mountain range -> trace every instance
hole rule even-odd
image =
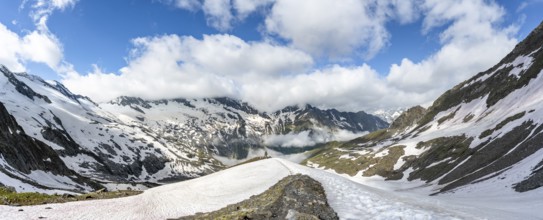
[[[15,187],[18,191],[54,190],[85,191],[126,183],[150,186],[160,183],[193,178],[218,171],[233,163],[256,155],[262,156],[268,151],[288,151],[291,147],[306,150],[319,143],[340,139],[339,134],[350,137],[388,127],[388,123],[375,116],[360,112],[341,112],[333,109],[322,110],[312,106],[293,106],[271,113],[262,112],[241,101],[229,98],[146,100],[135,97],[120,97],[107,103],[98,104],[86,97],[74,94],[60,83],[46,81],[36,76],[23,73],[13,73],[4,67],[0,67],[0,85],[0,118],[4,123],[0,126],[2,135],[0,142],[0,184]],[[302,137],[298,142],[282,141],[287,137]]]
[[[542,216],[543,176],[543,23],[542,23],[497,64],[448,90],[426,108],[419,106],[403,109],[377,112],[380,117],[362,112],[343,112],[333,109],[323,110],[310,105],[292,106],[273,112],[263,112],[242,101],[224,97],[189,99],[146,100],[142,98],[123,96],[109,102],[97,104],[87,97],[72,93],[59,82],[46,81],[36,76],[13,72],[0,66],[0,185],[21,192],[70,193],[86,192],[100,189],[145,188],[181,180],[187,181],[152,188],[137,196],[117,199],[53,205],[54,209],[37,206],[28,208],[28,213],[38,216],[64,217],[64,212],[70,212],[73,218],[150,218],[175,218],[191,215],[202,216],[218,214],[197,212],[211,212],[228,205],[225,210],[236,209],[256,201],[265,202],[268,194],[283,204],[281,216],[290,216],[288,193],[307,196],[297,187],[272,186],[284,178],[299,173],[307,176],[293,176],[297,184],[313,183],[318,189],[320,204],[332,209],[328,214],[345,219],[367,218],[454,219],[462,218],[537,219]],[[301,165],[275,158],[229,167],[243,159],[301,152],[308,156]],[[18,218],[22,209],[0,205],[0,217]],[[101,212],[116,209],[128,205],[124,211]],[[323,201],[323,190],[327,201]]]

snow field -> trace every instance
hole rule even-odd
[[[286,176],[295,173],[300,173],[308,175],[322,183],[331,206],[338,214],[341,219],[484,219],[476,215],[458,211],[451,211],[444,205],[437,205],[418,202],[418,198],[407,198],[397,197],[387,192],[363,185],[337,175],[320,170],[310,168],[295,164],[282,159],[268,159],[235,167],[196,179],[158,187],[147,190],[142,194],[130,197],[105,200],[84,201],[61,204],[53,204],[25,207],[0,206],[0,219],[35,219],[42,217],[49,219],[162,219],[179,217],[193,214],[197,212],[209,212],[246,199],[253,195],[260,194]]]

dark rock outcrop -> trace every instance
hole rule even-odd
[[[0,66],[0,70],[5,76],[9,81],[11,83],[15,86],[16,91],[17,91],[32,100],[35,100],[35,98],[41,99],[47,103],[51,103],[50,99],[47,96],[37,93],[29,87],[24,83],[20,81],[16,78],[14,73],[10,72],[6,67],[2,66]]]
[[[222,209],[208,213],[198,213],[193,216],[189,216],[178,218],[183,220],[194,219],[309,219],[327,219],[325,220],[339,219],[336,213],[328,204],[324,190],[319,182],[305,175],[298,174],[286,177],[260,195],[253,196],[249,199],[236,204],[230,205]]]
[[[420,106],[415,106],[402,113],[398,118],[393,121],[390,127],[392,129],[396,129],[400,130],[414,125],[423,117],[426,112],[426,109]]]
[[[0,157],[12,168],[4,167],[0,167],[0,173],[4,169],[15,169],[19,172],[29,174],[34,170],[40,170],[57,175],[68,177],[77,183],[84,185],[88,185],[94,188],[100,188],[101,186],[93,181],[81,176],[68,168],[55,151],[46,144],[27,135],[17,122],[13,116],[9,114],[3,103],[0,103]],[[3,172],[9,175],[10,172]],[[21,181],[28,182],[26,179]],[[11,177],[17,178],[15,175]],[[30,184],[35,184],[30,182]]]

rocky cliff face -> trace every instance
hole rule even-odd
[[[379,175],[389,180],[410,181],[423,181],[436,192],[448,192],[483,185],[500,190],[507,189],[522,192],[529,191],[542,186],[543,140],[543,22],[508,55],[499,63],[493,67],[456,86],[442,95],[426,110],[416,108],[406,112],[392,123],[391,128],[378,131],[352,141],[333,146],[327,151],[307,161],[311,165],[335,169],[336,171],[353,175],[370,176]]]
[[[70,191],[81,191],[98,189],[101,185],[87,178],[81,176],[66,166],[57,153],[44,143],[29,136],[25,132],[12,115],[10,115],[4,105],[0,102],[0,173],[5,175],[2,179],[3,182],[12,181],[19,181],[23,183],[15,190],[31,190],[35,187],[40,188],[55,188],[59,185],[63,185],[62,189]],[[44,181],[44,178],[49,178],[54,181]]]

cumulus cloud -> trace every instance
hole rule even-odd
[[[273,34],[290,41],[294,47],[298,48],[318,56],[325,56],[336,58],[353,53],[356,48],[366,47],[366,57],[372,57],[382,48],[387,44],[389,35],[384,26],[386,16],[380,14],[380,9],[370,7],[371,1],[346,0],[339,4],[334,0],[295,1],[285,0],[278,0],[273,6],[271,12],[266,18],[265,25],[268,33]]]
[[[63,74],[70,73],[75,74],[72,65],[64,60],[63,48],[62,44],[54,34],[50,32],[47,26],[47,18],[56,10],[63,10],[69,7],[73,7],[78,0],[38,0],[34,1],[23,1],[20,8],[24,8],[26,4],[30,4],[31,10],[30,15],[35,24],[36,29],[31,31],[26,31],[22,34],[18,34],[8,29],[4,24],[0,23],[0,51],[0,63],[14,71],[21,72],[26,71],[25,64],[29,62],[43,63],[53,70]],[[16,21],[11,22],[16,24]]]
[[[255,1],[252,6],[245,1],[230,1],[228,9],[233,17],[254,12],[262,7],[271,7],[263,24],[274,33],[292,41],[288,45],[279,45],[274,41],[248,42],[231,35],[208,35],[200,39],[185,36],[169,35],[134,39],[127,66],[115,73],[105,73],[98,68],[86,75],[70,74],[62,81],[73,91],[89,96],[97,101],[107,101],[121,95],[137,96],[150,99],[185,97],[190,98],[217,96],[228,96],[245,100],[261,110],[273,111],[289,105],[310,104],[320,107],[352,111],[397,108],[430,103],[439,95],[456,84],[497,63],[517,42],[513,35],[517,31],[515,26],[504,26],[500,23],[505,15],[504,9],[492,1],[478,0],[461,0],[449,1],[427,0],[401,1],[397,0],[379,1],[368,1],[361,5],[360,1],[346,1],[351,7],[345,7],[328,0],[318,0],[308,5],[303,1]],[[345,66],[332,63],[328,66],[315,66],[317,48],[331,54],[356,53],[353,48],[362,47],[374,52],[387,43],[388,33],[385,27],[386,21],[408,23],[422,19],[421,34],[427,34],[438,29],[440,49],[418,62],[406,58],[397,64],[392,64],[388,73],[379,73],[368,64]],[[345,39],[351,34],[360,41]],[[303,14],[311,17],[303,19],[295,16]],[[204,7],[205,1],[199,1],[199,7]],[[360,23],[350,26],[355,20]]]
[[[13,70],[14,71],[25,71],[24,64],[29,61],[40,63],[44,63],[52,69],[57,69],[61,63],[63,57],[62,46],[54,35],[36,30],[21,36],[11,31],[4,25],[0,23],[0,49],[0,63]]]
[[[248,15],[253,13],[261,8],[274,2],[276,0],[162,0],[163,3],[169,4],[175,6],[175,7],[192,11],[202,10],[206,17],[208,25],[221,31],[227,31],[231,29],[233,24],[238,21],[243,21]]]
[[[133,39],[134,49],[130,52],[129,64],[120,70],[120,74],[110,73],[104,73],[98,69],[84,76],[80,75],[68,75],[63,82],[73,91],[90,96],[97,101],[108,101],[121,95],[129,95],[152,99],[164,98],[187,97],[191,98],[225,96],[240,98],[240,84],[274,78],[298,72],[303,72],[313,64],[312,58],[305,53],[282,46],[259,42],[246,42],[237,37],[229,35],[211,35],[198,39],[191,37],[181,37],[174,34],[156,37]]]
[[[108,101],[122,95],[136,96],[151,99],[186,97],[191,98],[229,96],[247,101],[261,110],[273,111],[286,106],[306,103],[325,108],[338,108],[344,110],[359,110],[363,108],[380,106],[387,102],[402,106],[427,101],[427,93],[411,93],[389,87],[388,82],[368,65],[345,67],[337,65],[317,70],[310,69],[313,64],[312,58],[304,52],[287,47],[261,42],[246,42],[239,38],[229,35],[211,35],[198,39],[191,37],[180,37],[175,34],[151,38],[138,38],[133,40],[134,48],[130,54],[129,64],[117,73],[105,73],[96,66],[94,71],[86,75],[72,74],[65,78],[63,83],[75,92],[87,95],[99,102]]]
[[[265,16],[264,34],[277,37],[288,41],[295,47],[316,56],[338,59],[349,58],[354,52],[357,57],[372,58],[383,48],[388,45],[390,35],[386,29],[385,25],[387,21],[396,20],[403,24],[415,21],[419,16],[415,1],[395,0],[374,0],[368,1],[346,0],[339,4],[333,0],[292,1],[288,0],[231,0],[170,0],[166,2],[181,8],[191,10],[202,10],[206,16],[209,25],[221,31],[229,31],[237,21],[242,21],[249,15],[256,12],[261,12],[263,8],[270,7]]]
[[[241,20],[245,19],[248,15],[253,13],[261,8],[271,4],[275,2],[275,0],[234,0],[232,1],[233,7],[238,15],[238,18]]]
[[[448,88],[466,79],[480,71],[483,71],[496,63],[512,49],[517,42],[513,35],[517,31],[515,26],[501,28],[497,27],[505,13],[504,9],[493,2],[464,0],[456,1],[449,1],[427,0],[422,6],[425,16],[423,22],[423,31],[427,32],[433,28],[440,27],[448,24],[445,29],[440,35],[441,49],[419,63],[415,63],[408,58],[404,58],[401,63],[392,65],[387,78],[391,85],[403,91],[421,92],[437,88],[441,90]]]

